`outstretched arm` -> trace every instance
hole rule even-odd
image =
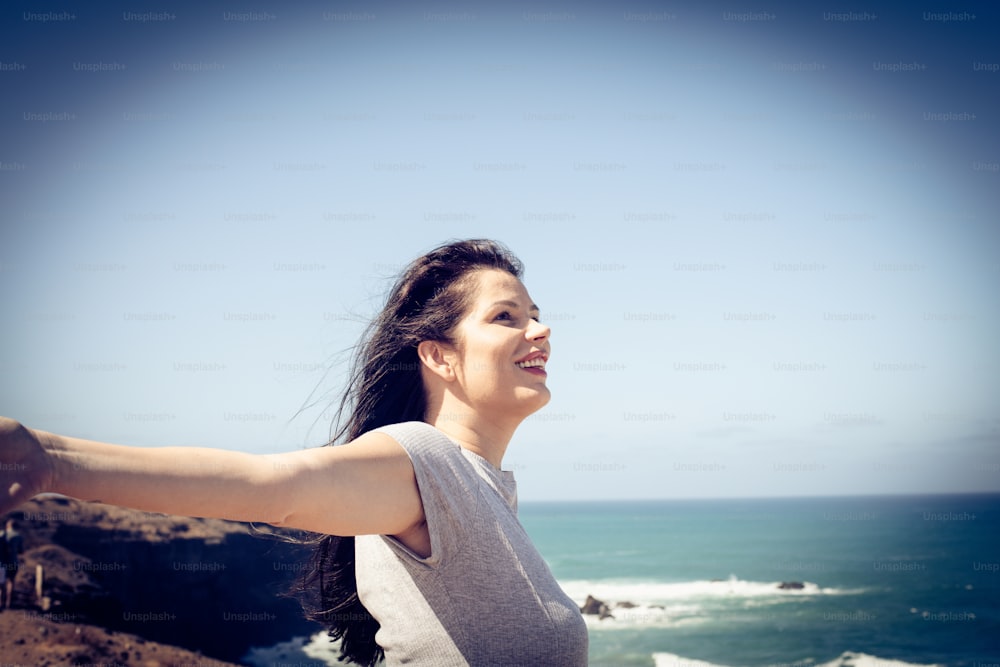
[[[0,418],[0,514],[41,492],[50,492],[147,511],[189,516],[260,522],[336,535],[397,534],[424,520],[412,465],[404,449],[390,437],[380,433],[369,433],[348,444],[272,455],[258,455],[217,449],[188,447],[137,448],[74,438],[28,429],[13,420]]]

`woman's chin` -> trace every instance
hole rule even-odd
[[[551,399],[551,394],[548,388],[543,385],[532,391],[532,395],[524,397],[522,403],[525,407],[526,411],[524,417],[530,416],[548,404]]]

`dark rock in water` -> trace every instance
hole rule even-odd
[[[804,589],[804,584],[801,582],[796,582],[782,582],[778,587],[779,589],[788,590],[799,590]]]
[[[586,599],[583,607],[581,607],[581,613],[588,615],[597,615],[601,621],[606,618],[614,618],[610,611],[609,607],[605,602],[588,595]]]
[[[600,607],[605,606],[604,602],[597,599],[590,595],[588,595],[586,599],[583,607],[581,607],[581,613],[587,615],[595,615],[599,613]]]
[[[617,608],[624,608],[629,609],[634,608],[638,605],[629,601],[618,601],[615,606]]]

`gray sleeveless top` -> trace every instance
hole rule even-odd
[[[381,625],[375,641],[385,650],[386,665],[471,666],[586,666],[588,649],[587,630],[578,606],[563,592],[517,519],[516,483],[511,472],[497,470],[487,460],[461,447],[433,426],[422,422],[407,422],[377,429],[398,441],[412,460],[430,537],[431,554],[424,559],[391,537],[374,535],[356,537],[356,575],[360,600]]]

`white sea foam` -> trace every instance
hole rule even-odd
[[[709,662],[685,658],[674,654],[666,653],[654,653],[653,656],[655,667],[724,667]]]
[[[710,623],[718,620],[720,611],[746,610],[827,595],[839,595],[862,592],[858,590],[823,588],[812,582],[802,582],[802,588],[780,588],[781,582],[764,582],[746,581],[733,576],[725,580],[700,580],[684,582],[670,582],[639,580],[573,580],[560,582],[564,590],[578,605],[582,606],[589,595],[607,604],[610,617],[603,618],[589,613],[583,617],[591,630],[619,630],[638,626],[672,628]]]
[[[583,615],[589,630],[605,630],[620,629],[637,626],[650,627],[680,627],[700,624],[710,620],[701,614],[699,608],[688,606],[682,607],[671,605],[669,607],[659,606],[638,605],[632,608],[614,607],[610,609],[611,617],[602,619],[595,615]]]
[[[284,665],[293,665],[297,667],[325,667],[345,664],[338,661],[339,651],[339,642],[332,642],[324,631],[309,637],[300,637],[265,648],[252,648],[240,663],[253,667],[272,667]]]
[[[815,666],[818,667],[942,667],[938,664],[910,663],[903,661],[881,658],[862,653],[845,652],[832,661]]]
[[[807,666],[816,667],[941,667],[936,664],[909,663],[904,661],[880,658],[866,654],[846,651],[831,661],[811,666],[811,660],[805,660],[793,663],[782,663],[781,667]],[[699,660],[686,658],[671,653],[653,653],[655,667],[726,667],[726,666]]]
[[[251,667],[273,667],[277,665],[294,665],[298,667],[332,667],[342,665],[337,659],[339,652],[337,643],[331,642],[324,632],[320,632],[309,638],[302,637],[267,648],[252,649],[241,662]],[[815,665],[810,657],[799,661],[775,664],[774,667],[944,667],[938,664],[910,663],[903,661],[877,657],[863,653],[845,651],[834,660]],[[652,655],[655,667],[729,667],[724,665],[663,652],[657,652]]]
[[[646,605],[671,603],[686,600],[699,600],[709,598],[740,598],[747,599],[800,597],[849,594],[862,592],[858,590],[819,587],[817,583],[803,582],[802,589],[783,589],[779,587],[782,582],[759,582],[742,580],[733,575],[726,580],[701,580],[682,582],[670,582],[639,580],[573,580],[559,582],[563,589],[572,599],[582,604],[588,595],[610,603],[625,601]]]

